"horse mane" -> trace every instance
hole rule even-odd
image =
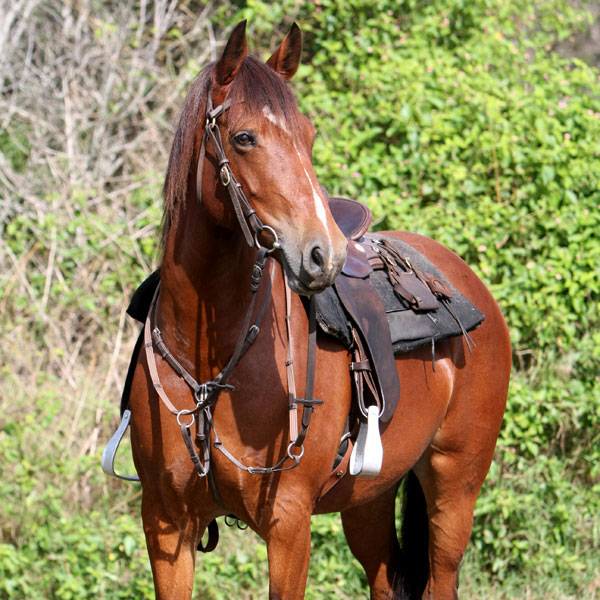
[[[196,142],[198,129],[202,124],[205,117],[206,105],[206,97],[211,85],[212,75],[217,62],[213,62],[202,70],[191,86],[184,104],[172,145],[163,189],[164,209],[162,224],[162,244],[164,248],[171,227],[176,223],[178,215],[185,203],[192,173],[197,169],[193,159],[197,153]],[[263,109],[267,106],[276,117],[284,119],[289,130],[294,133],[299,127],[295,98],[290,88],[280,75],[258,58],[248,55],[245,59],[227,94],[227,98],[232,102],[227,119],[227,123],[234,123],[241,114],[264,117]]]

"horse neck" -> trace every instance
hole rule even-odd
[[[211,377],[210,371],[219,370],[228,359],[237,338],[250,298],[250,278],[255,251],[247,246],[241,232],[224,230],[216,227],[195,203],[190,203],[170,232],[165,245],[165,251],[161,267],[161,289],[158,308],[158,320],[166,343],[174,352],[182,363],[202,378]]]

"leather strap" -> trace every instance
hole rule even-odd
[[[441,279],[425,273],[414,267],[409,259],[403,256],[390,244],[384,239],[373,239],[372,250],[378,254],[369,260],[372,268],[384,268],[396,294],[407,302],[415,310],[436,310],[439,306],[438,298],[451,297],[452,293],[449,287]]]
[[[298,407],[296,400],[296,390],[293,363],[293,344],[291,324],[291,290],[288,283],[287,275],[284,270],[286,310],[285,320],[287,336],[286,365],[286,371],[288,391],[289,423],[289,434],[291,442],[298,440],[298,423],[297,419]]]
[[[207,553],[213,551],[216,547],[218,543],[219,539],[219,534],[218,525],[216,519],[213,519],[209,524],[207,528],[208,532],[208,539],[206,545],[202,545],[202,540],[199,541],[197,548],[200,552]]]
[[[175,415],[179,412],[170,400],[163,388],[159,377],[154,354],[152,336],[150,330],[150,326],[152,310],[150,310],[146,319],[144,326],[144,344],[146,360],[152,383],[158,395],[170,412]],[[160,285],[157,287],[152,301],[151,308],[155,305],[159,293]]]
[[[254,341],[259,331],[259,325],[265,312],[266,304],[270,298],[272,286],[272,276],[269,286],[265,304],[259,314],[259,318],[255,324],[250,327],[250,323],[255,304],[259,286],[269,253],[266,248],[260,247],[258,251],[251,278],[251,286],[252,297],[245,316],[235,348],[230,359],[225,367],[217,376],[214,381],[216,384],[224,384],[234,368],[238,363],[243,354]]]
[[[321,489],[317,502],[321,501],[326,494],[338,483],[339,483],[347,472],[350,459],[354,445],[353,441],[349,437],[347,448],[343,458],[338,465],[332,472],[324,485]]]
[[[315,404],[316,405],[323,404],[323,400],[313,399],[316,362],[316,306],[314,296],[311,296],[309,303],[309,328],[307,352],[307,366],[305,396],[303,399],[296,398],[296,402],[302,404],[303,408],[301,418],[301,429],[294,443],[295,446],[301,446],[307,434]]]
[[[355,328],[351,328],[354,341],[354,361],[350,363],[349,368],[354,378],[357,404],[363,418],[367,418],[368,407],[365,401],[364,394],[365,386],[369,389],[374,404],[378,406],[380,414],[383,412],[383,404],[375,382],[372,370],[371,362],[368,357],[359,335]]]
[[[297,447],[301,447],[308,431],[314,406],[322,404],[323,400],[313,399],[316,364],[316,305],[313,295],[309,300],[309,326],[307,352],[307,363],[305,393],[305,398],[297,398],[293,365],[293,344],[291,324],[291,291],[289,287],[287,275],[284,270],[286,310],[287,352],[286,367],[288,390],[290,443]],[[301,425],[299,430],[297,415],[298,404],[302,404]]]
[[[196,179],[196,184],[197,200],[200,205],[202,202],[202,178],[204,161],[205,155],[207,134],[206,133],[206,126],[211,120],[208,111],[208,105],[210,94],[210,90],[207,94],[207,108],[205,109],[207,116],[204,133],[203,133],[197,166]],[[216,118],[223,112],[229,109],[231,105],[231,100],[227,100],[220,105],[221,111],[212,118]],[[212,106],[212,100],[210,100],[211,104]]]
[[[298,464],[304,452],[303,447],[298,455],[291,453],[292,444],[288,444],[287,453],[274,465],[269,467],[251,466],[245,465],[230,452],[223,444],[212,421],[212,417],[209,416],[210,422],[210,426],[213,432],[214,436],[213,446],[225,456],[236,466],[242,470],[252,474],[271,474],[277,472],[289,470],[295,468]],[[288,459],[292,460],[292,464],[284,466],[284,464]]]
[[[207,117],[197,166],[196,183],[197,198],[201,202],[202,173],[207,140],[211,141],[217,158],[221,183],[227,188],[236,215],[246,241],[251,248],[256,242],[255,236],[264,229],[264,225],[254,210],[250,205],[239,183],[234,175],[224,151],[220,130],[216,122],[217,118],[231,106],[230,99],[213,109],[210,89],[207,93]]]

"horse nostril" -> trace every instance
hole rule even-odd
[[[327,246],[323,247],[317,242],[313,242],[304,251],[302,257],[302,263],[299,275],[300,280],[311,289],[316,290],[332,284],[339,271],[337,267],[337,262]]]
[[[324,262],[323,255],[321,249],[317,246],[315,247],[314,247],[311,253],[311,258],[314,264],[317,268],[322,269]]]

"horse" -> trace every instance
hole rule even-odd
[[[266,63],[248,54],[244,21],[233,30],[219,59],[205,68],[189,88],[173,143],[165,180],[160,286],[148,318],[161,340],[150,337],[137,357],[130,392],[132,454],[142,486],[142,519],[157,598],[191,599],[197,547],[214,518],[232,513],[267,542],[270,599],[287,600],[304,598],[310,552],[312,514],[340,511],[347,544],[366,572],[372,598],[457,598],[459,568],[470,537],[475,502],[490,466],[504,412],[511,364],[511,349],[507,327],[495,299],[477,276],[456,254],[431,239],[409,232],[390,232],[424,253],[485,316],[484,323],[470,335],[476,346],[470,355],[461,336],[437,344],[435,366],[428,349],[418,349],[394,358],[402,386],[393,418],[382,427],[383,460],[379,475],[370,479],[345,475],[323,496],[351,408],[350,354],[338,341],[318,331],[311,351],[310,312],[302,301],[332,285],[345,263],[348,242],[334,220],[311,163],[315,127],[299,110],[288,84],[299,64],[303,38],[296,23]],[[310,426],[302,445],[294,444],[297,412],[291,420],[288,393],[289,355],[293,354],[295,385],[300,389],[310,385],[322,403],[309,406]],[[401,483],[405,504],[400,544],[395,526],[395,500]],[[190,435],[195,418],[201,419],[209,395],[212,402],[204,437]],[[314,353],[314,374],[302,366],[310,364]]]

